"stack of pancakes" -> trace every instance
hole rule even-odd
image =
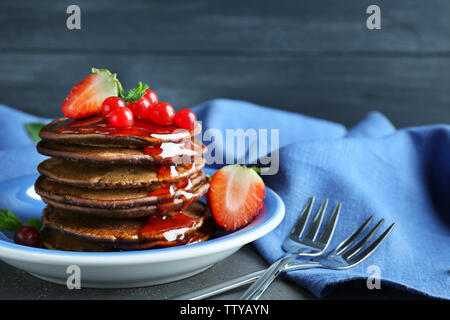
[[[44,210],[42,218],[43,223],[42,242],[44,246],[51,249],[81,251],[100,251],[133,250],[188,244],[206,240],[213,234],[214,228],[207,220],[209,213],[207,206],[198,201],[209,189],[209,179],[202,171],[205,161],[201,155],[206,151],[206,147],[193,138],[201,130],[198,124],[190,131],[168,126],[157,126],[138,120],[131,128],[114,128],[103,117],[94,117],[86,120],[76,121],[65,118],[58,119],[43,127],[39,134],[42,139],[37,148],[40,153],[52,157],[39,164],[38,169],[41,175],[35,183],[35,189],[47,206]]]

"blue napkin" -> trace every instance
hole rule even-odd
[[[380,272],[381,286],[389,286],[428,296],[450,299],[450,125],[437,125],[409,128],[398,130],[380,113],[372,112],[358,124],[349,130],[340,124],[283,111],[263,107],[246,102],[221,99],[215,99],[192,108],[203,125],[203,132],[221,132],[225,137],[227,129],[260,130],[279,130],[279,142],[270,141],[268,152],[279,153],[279,172],[274,176],[263,175],[264,182],[282,197],[286,206],[286,217],[274,231],[255,242],[256,248],[270,264],[283,254],[281,244],[296,220],[301,210],[311,195],[316,197],[316,209],[324,198],[330,199],[328,216],[332,207],[339,201],[343,203],[341,214],[330,248],[335,246],[373,214],[376,220],[385,218],[384,229],[393,222],[398,225],[372,256],[355,268],[339,271],[316,269],[289,272],[286,276],[318,297],[325,296],[334,288],[356,279],[364,281],[373,274],[370,266],[376,266]],[[0,139],[0,181],[36,172],[36,165],[45,158],[36,152],[34,143],[24,131],[23,124],[29,122],[48,122],[49,119],[40,118],[0,105],[0,134],[9,139]],[[255,161],[254,157],[246,150],[235,150],[218,140],[211,139],[214,150],[223,152],[223,160],[231,152],[235,161]],[[210,164],[218,168],[222,164]]]
[[[333,248],[359,227],[372,214],[375,222],[384,217],[385,222],[377,236],[394,221],[396,226],[390,235],[366,261],[351,269],[340,271],[316,269],[289,272],[286,276],[318,297],[326,296],[334,288],[356,279],[367,281],[369,276],[380,276],[382,286],[389,286],[433,297],[450,298],[450,125],[434,125],[396,130],[387,118],[377,112],[371,112],[358,124],[348,131],[341,125],[286,112],[270,109],[239,101],[214,100],[194,108],[202,122],[204,129],[217,128],[223,131],[229,128],[255,129],[262,128],[280,128],[279,154],[280,166],[278,174],[263,177],[266,184],[277,192],[286,204],[286,216],[280,225],[272,232],[255,242],[255,246],[268,262],[272,263],[283,254],[281,244],[293,226],[301,210],[312,195],[316,197],[315,211],[324,199],[330,199],[328,215],[337,202],[342,202],[343,206],[336,230],[329,248]],[[244,154],[235,156],[239,160]]]
[[[0,181],[2,181],[26,175],[34,174],[38,173],[37,169],[37,165],[47,157],[37,153],[36,148],[36,144],[30,137],[25,128],[25,124],[32,123],[48,123],[50,119],[38,117],[23,112],[0,104],[0,136],[2,137],[0,140]]]

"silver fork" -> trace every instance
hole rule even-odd
[[[323,202],[315,216],[310,228],[304,236],[306,227],[312,208],[314,201],[314,197],[311,197],[300,215],[295,225],[288,236],[282,244],[282,248],[286,253],[271,265],[261,277],[241,296],[240,300],[257,300],[274,280],[284,269],[286,265],[298,256],[317,256],[323,253],[327,247],[332,237],[338,218],[341,206],[340,202],[337,204],[324,230],[317,240],[318,234],[328,202],[327,199]]]
[[[369,245],[365,247],[373,237],[380,227],[384,220],[382,218],[373,229],[361,240],[357,244],[353,245],[358,238],[373,220],[373,215],[367,221],[329,253],[322,256],[316,257],[308,261],[292,261],[285,266],[284,272],[314,268],[323,268],[335,270],[347,269],[355,266],[361,263],[371,255],[385,239],[395,226],[395,223],[391,224],[382,234]],[[251,283],[257,280],[264,274],[265,270],[261,270],[217,285],[190,293],[175,297],[172,299],[187,300],[198,300],[207,298]]]

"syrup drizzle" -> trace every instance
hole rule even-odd
[[[195,197],[192,191],[193,184],[189,177],[173,183],[162,182],[158,188],[148,193],[148,197],[156,196],[158,200],[158,214],[164,214],[168,212],[174,205],[174,201],[177,199],[182,199],[184,204]],[[188,206],[183,205],[183,209]],[[167,200],[172,200],[168,202]],[[177,194],[175,198],[176,192]]]
[[[162,181],[166,180],[170,180],[177,177],[182,175],[183,173],[181,172],[176,164],[172,164],[164,163],[162,165],[155,169],[159,180]],[[193,161],[192,163],[184,165],[183,170],[184,172],[188,172],[192,170],[195,170],[195,164]]]
[[[133,125],[129,127],[115,127],[106,119],[102,116],[94,116],[87,119],[74,121],[57,127],[57,131],[61,133],[98,134],[117,136],[135,136],[150,137],[153,135],[158,135],[162,138],[167,138],[167,134],[172,134],[184,136],[188,133],[188,131],[177,126],[173,125],[165,126],[156,124],[149,122],[136,119],[135,120]]]
[[[184,239],[185,232],[194,226],[197,220],[186,216],[181,212],[185,209],[195,200],[195,196],[192,190],[193,185],[189,177],[171,183],[165,182],[161,182],[158,188],[149,192],[148,196],[155,196],[159,199],[157,204],[158,212],[150,216],[140,233],[142,237],[148,236],[153,232],[158,232],[162,233],[166,240],[171,242]],[[161,179],[168,176],[172,177],[180,174],[179,173],[176,165],[164,166],[158,167],[158,177]],[[167,213],[173,209],[175,199],[181,199],[183,203],[182,207],[175,211],[173,215]],[[195,165],[191,164],[187,169],[189,170]],[[174,197],[176,192],[178,192],[176,198]]]
[[[163,215],[154,215],[149,217],[145,226],[140,231],[142,237],[150,237],[154,235],[162,233],[166,240],[169,241],[183,240],[184,238],[185,232],[194,227],[198,220],[187,216],[180,212],[176,212],[173,216]]]
[[[167,163],[190,164],[199,153],[195,145],[190,139],[191,135],[188,130],[180,128],[175,125],[171,125],[165,126],[146,121],[135,119],[134,124],[129,127],[115,127],[106,119],[102,116],[94,116],[89,118],[60,124],[56,129],[59,133],[74,134],[99,134],[111,136],[129,136],[152,137],[164,140],[177,139],[176,136],[182,140],[177,142],[167,141],[153,143],[143,148],[144,153],[152,157],[159,163]]]
[[[189,164],[193,161],[198,152],[195,147],[191,140],[186,140],[179,142],[167,142],[157,143],[145,146],[143,150],[145,154],[149,155],[159,162],[164,163],[164,162],[181,163]]]
[[[157,196],[158,200],[158,209],[157,213],[149,217],[145,225],[141,230],[141,236],[145,237],[149,235],[153,232],[158,232],[162,233],[166,240],[169,241],[183,240],[185,233],[196,224],[198,220],[185,216],[182,211],[188,207],[195,200],[195,196],[192,190],[193,185],[191,180],[189,177],[173,183],[161,183],[160,187],[150,192],[148,196]],[[177,199],[181,199],[183,204],[181,208],[175,211],[173,215],[167,213],[173,209],[175,199]],[[178,193],[176,198],[174,196],[176,192]],[[167,199],[172,199],[174,200],[167,201]]]
[[[158,212],[150,217],[140,231],[140,237],[147,238],[157,234],[162,234],[167,241],[180,241],[184,239],[186,231],[194,227],[198,220],[185,215],[181,212],[190,205],[195,198],[191,190],[193,185],[189,177],[173,183],[161,183],[160,187],[152,191],[148,195],[158,197]],[[95,116],[90,118],[71,122],[58,127],[57,131],[61,133],[80,134],[99,134],[115,136],[132,136],[151,137],[164,140],[182,138],[186,138],[188,131],[175,126],[163,126],[137,119],[131,127],[114,127],[102,116]],[[174,160],[181,160],[186,170],[191,170],[195,165],[193,161],[198,152],[195,150],[195,146],[190,139],[178,142],[160,142],[144,147],[143,152],[151,156],[161,164],[157,170],[159,181],[167,180],[181,175]],[[181,194],[176,198],[184,200],[182,208],[170,214],[167,213],[173,208],[173,201],[166,201],[173,198],[177,189]]]

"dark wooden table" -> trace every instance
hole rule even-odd
[[[172,103],[177,109],[194,105],[218,97],[245,100],[272,107],[289,110],[342,123],[348,126],[355,124],[370,110],[382,111],[398,127],[450,122],[450,2],[443,0],[375,1],[381,9],[381,30],[367,30],[367,7],[375,3],[365,0],[333,1],[329,0],[277,1],[248,0],[212,1],[205,0],[183,1],[76,1],[81,9],[81,30],[67,30],[66,23],[68,2],[47,0],[35,1],[1,0],[0,5],[0,103],[41,116],[58,117],[62,100],[76,81],[82,80],[93,66],[107,68],[117,73],[125,87],[132,87],[140,80],[149,83],[162,100]],[[198,276],[171,284],[141,289],[72,291],[33,278],[0,262],[0,298],[142,298],[159,299],[181,292],[182,288],[196,288],[264,267],[265,263],[249,244],[231,257]],[[266,297],[276,299],[311,298],[307,292],[284,280],[279,280],[267,293]],[[390,292],[372,293],[355,283],[353,290],[338,290],[332,297],[351,297],[354,292],[371,297],[387,297]],[[224,297],[238,297],[238,291]]]

